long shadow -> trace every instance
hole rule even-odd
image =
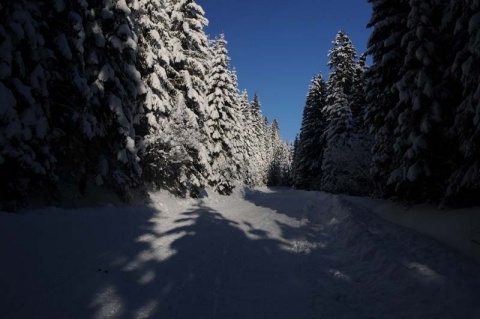
[[[80,222],[74,235],[78,240],[82,234],[94,237],[82,244],[74,244],[74,240],[67,240],[74,250],[85,245],[99,244],[98,252],[108,251],[102,255],[90,258],[81,265],[73,265],[66,261],[62,266],[72,268],[61,278],[57,278],[58,286],[41,289],[43,282],[38,283],[34,291],[27,293],[20,290],[31,289],[21,283],[14,295],[21,299],[14,305],[0,300],[1,318],[114,318],[118,319],[143,318],[314,318],[311,296],[315,273],[327,271],[322,267],[315,269],[308,267],[310,259],[309,255],[293,250],[283,241],[270,238],[268,233],[251,225],[249,232],[243,231],[236,222],[227,219],[220,213],[200,202],[197,206],[178,215],[174,221],[175,227],[159,227],[165,220],[162,212],[147,208],[133,219],[123,214],[137,214],[132,212],[104,214],[112,223],[109,228],[106,217],[98,226],[86,221]],[[59,232],[68,239],[69,230]],[[57,261],[51,267],[58,267],[62,263]],[[42,258],[37,255],[31,261],[37,261]],[[50,273],[50,279],[55,279],[57,275]],[[99,227],[106,227],[104,232],[99,231]],[[122,222],[118,219],[125,218],[129,222]],[[78,255],[70,260],[79,260]],[[75,229],[75,225],[71,225],[70,230]]]
[[[306,220],[304,228],[310,240],[322,240],[328,247],[319,262],[327,257],[338,258],[331,270],[334,277],[340,279],[342,290],[330,294],[349,307],[357,307],[358,312],[356,317],[389,318],[401,317],[409,313],[419,318],[480,318],[480,307],[475,299],[480,295],[480,269],[477,264],[433,239],[406,228],[384,220],[364,208],[351,206],[346,203],[336,203],[344,206],[339,214],[335,213],[337,207],[327,206],[334,204],[327,193],[296,191],[285,188],[269,188],[268,191],[254,190],[247,192],[245,199],[258,206],[271,209],[277,213],[301,220],[312,214],[325,214],[320,225],[310,225]],[[351,298],[362,294],[370,297],[372,308],[370,313],[362,314],[362,307],[357,302],[363,298]],[[288,226],[277,222],[287,236],[292,231]],[[346,312],[340,311],[335,317],[344,317]],[[325,307],[323,313],[330,313],[331,307]],[[310,202],[313,197],[317,203]],[[332,287],[339,287],[338,283]]]
[[[36,277],[29,274],[28,280],[18,281],[18,287],[12,287],[12,281],[4,276],[0,283],[9,283],[8,290],[3,289],[0,301],[0,318],[20,319],[25,318],[113,318],[117,319],[144,318],[203,318],[248,319],[265,318],[287,319],[308,318],[455,318],[456,314],[463,318],[472,318],[476,283],[467,288],[454,282],[458,277],[448,277],[444,286],[421,282],[397,269],[391,272],[392,278],[384,278],[385,270],[369,266],[377,256],[361,258],[357,261],[354,254],[343,255],[337,251],[344,243],[334,245],[338,238],[324,238],[313,233],[308,241],[295,243],[299,228],[277,222],[282,231],[280,239],[246,221],[243,226],[225,217],[225,212],[216,211],[200,200],[197,205],[175,216],[147,207],[123,211],[116,209],[100,210],[101,218],[90,216],[71,216],[60,220],[64,222],[46,243],[35,245],[33,236],[16,246],[32,256],[14,259],[22,267],[35,269],[34,274],[43,275],[36,267],[42,268],[57,285],[41,290],[48,283],[40,280],[35,285],[27,283]],[[43,225],[48,232],[56,229],[42,222],[46,216],[39,216],[37,222],[26,219],[22,227],[31,222],[39,239],[44,242],[47,235],[38,228]],[[52,252],[45,255],[46,260],[42,262],[42,252],[49,243],[65,255],[59,256]],[[68,268],[68,272],[59,268],[59,275],[47,270],[50,261],[53,257],[52,267]],[[442,304],[446,288],[458,294]],[[391,264],[378,262],[376,266],[388,268]],[[322,239],[331,240],[324,246],[318,244]],[[264,195],[277,200],[281,194]],[[80,261],[83,254],[87,259],[77,265],[71,263]],[[13,247],[4,257],[14,256]],[[28,274],[28,269],[19,269],[20,274]],[[424,309],[436,303],[440,304],[429,310]],[[55,243],[64,238],[64,244]],[[457,308],[449,308],[453,303]]]
[[[311,308],[312,271],[306,272],[309,256],[290,250],[282,241],[270,238],[267,233],[255,229],[251,229],[259,239],[250,239],[236,222],[226,219],[220,212],[216,211],[200,202],[197,206],[179,215],[176,222],[179,226],[162,233],[149,230],[161,243],[163,239],[174,237],[168,249],[174,252],[165,259],[148,258],[142,261],[133,273],[125,273],[116,280],[112,280],[103,289],[113,292],[121,302],[121,309],[111,318],[135,318],[141,312],[145,318],[293,318],[315,318]],[[98,303],[90,310],[89,317],[107,313],[109,306],[114,306],[116,302],[106,299],[106,303]],[[140,254],[154,255],[160,246],[148,248]],[[125,261],[138,260],[138,254],[124,256]],[[134,252],[146,247],[137,247]],[[324,270],[320,267],[316,272]]]

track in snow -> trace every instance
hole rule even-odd
[[[432,240],[407,229],[388,223],[349,202],[346,198],[315,192],[296,191],[284,188],[248,191],[244,196],[221,197],[213,195],[203,199],[177,202],[165,195],[152,195],[153,204],[149,206],[73,210],[55,209],[43,210],[17,215],[0,214],[0,244],[3,260],[0,264],[0,318],[197,318],[247,319],[355,318],[480,318],[480,267]]]

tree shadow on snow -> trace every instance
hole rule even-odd
[[[309,266],[311,256],[299,250],[293,250],[285,241],[270,238],[268,232],[250,225],[246,232],[236,222],[225,218],[221,213],[210,208],[200,201],[198,205],[178,215],[173,222],[175,226],[162,231],[160,225],[168,219],[163,213],[149,207],[136,211],[120,212],[115,208],[100,217],[79,216],[76,220],[78,224],[67,224],[68,217],[53,237],[51,242],[64,238],[64,244],[59,244],[59,250],[66,252],[63,263],[61,257],[45,255],[45,268],[44,274],[35,269],[30,279],[18,282],[15,288],[11,282],[6,294],[12,292],[11,297],[0,301],[2,318],[114,318],[118,319],[143,318],[280,318],[314,318],[311,296],[318,276],[313,273],[327,273],[322,265],[315,269]],[[36,253],[34,244],[23,247],[27,254],[34,254],[27,261],[34,263],[42,259],[41,252]],[[42,275],[48,276],[44,280],[29,285],[26,281]],[[69,261],[79,261],[82,254],[89,257],[82,264],[73,264]],[[49,266],[58,268],[59,272],[48,270]],[[283,225],[283,231],[288,232],[289,225]],[[38,230],[38,236],[46,235]],[[23,274],[29,271],[18,270]],[[41,251],[45,247],[36,247]]]
[[[283,187],[272,187],[265,190],[250,190],[246,192],[245,199],[255,205],[298,220],[302,234],[307,243],[315,243],[312,255],[318,257],[311,265],[323,265],[334,281],[325,280],[321,275],[320,288],[315,291],[321,297],[316,299],[315,305],[318,311],[328,318],[402,318],[406,317],[419,318],[480,318],[480,308],[476,300],[480,293],[480,276],[478,265],[433,239],[407,228],[386,221],[364,208],[345,205],[340,213],[334,213],[336,208],[328,205],[344,205],[339,202],[331,201],[333,195],[320,192],[298,191]],[[298,235],[298,230],[277,220],[276,222],[282,231],[284,238],[294,240]],[[320,220],[321,224],[311,224],[308,219],[313,214],[326,214],[321,219],[313,218],[316,222]],[[325,297],[325,289],[331,291]]]
[[[107,313],[106,317],[117,318],[221,318],[310,318],[312,314],[312,308],[308,297],[311,293],[313,277],[309,277],[305,271],[309,256],[291,250],[284,242],[269,237],[267,232],[252,227],[247,233],[255,235],[256,239],[249,237],[239,226],[237,222],[227,219],[223,215],[200,202],[197,206],[180,214],[176,220],[176,227],[163,233],[158,233],[150,229],[150,233],[160,241],[166,238],[174,238],[169,247],[172,254],[163,260],[152,258],[144,258],[132,273],[121,269],[122,275],[117,279],[105,284],[101,290],[113,291],[121,305],[115,314],[109,317],[107,308],[115,306],[116,301],[97,302],[91,310],[89,317],[94,317],[101,313]],[[136,247],[132,252],[142,251],[138,254],[124,256],[124,261],[139,261],[139,255],[155,255],[161,249],[154,244],[149,247]]]
[[[117,208],[95,210],[63,219],[62,214],[25,220],[19,227],[28,227],[32,234],[22,242],[19,228],[19,239],[3,256],[15,256],[16,252],[23,251],[26,255],[4,261],[0,268],[4,276],[0,281],[3,291],[0,296],[0,318],[112,318],[119,319],[142,318],[206,318],[252,319],[261,318],[428,318],[453,318],[459,314],[466,319],[475,299],[474,294],[465,295],[479,287],[474,285],[468,290],[463,287],[468,281],[457,284],[453,282],[458,277],[445,278],[444,284],[421,282],[422,273],[428,275],[428,269],[437,270],[434,266],[425,268],[430,259],[417,253],[413,270],[392,262],[390,257],[398,258],[398,254],[390,256],[379,248],[363,252],[364,243],[357,246],[307,224],[302,224],[302,212],[293,207],[310,196],[297,195],[296,203],[286,190],[272,189],[270,193],[247,194],[246,199],[261,206],[270,208],[275,213],[298,219],[298,227],[274,218],[281,234],[277,237],[247,221],[239,222],[225,218],[226,212],[216,211],[199,200],[197,205],[175,216],[150,207],[121,210]],[[445,303],[439,303],[447,296],[443,293],[447,288],[459,295]],[[47,224],[53,219],[58,219],[54,226]],[[462,309],[448,308],[454,303]],[[43,237],[37,246],[36,237]],[[420,269],[420,275],[410,276]],[[8,239],[0,236],[4,244]],[[422,251],[433,248],[427,245]],[[367,236],[357,241],[367,240]]]

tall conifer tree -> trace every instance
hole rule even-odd
[[[327,89],[321,73],[317,76],[313,77],[307,96],[303,114],[302,122],[297,144],[296,158],[294,162],[295,172],[295,186],[302,189],[319,189],[321,185],[315,184],[321,180],[322,170],[321,170],[323,155],[323,151],[325,147],[325,143],[322,136],[326,128],[326,121],[322,111],[325,106]]]

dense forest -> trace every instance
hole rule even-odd
[[[295,143],[294,166],[294,183],[299,188],[323,190],[340,193],[383,196],[400,200],[419,202],[431,201],[443,205],[471,205],[480,203],[480,1],[401,1],[369,0],[374,12],[368,25],[372,30],[366,54],[372,57],[373,65],[366,67],[365,55],[359,56],[347,35],[341,30],[333,42],[334,48],[329,52],[331,73],[326,83],[320,74],[312,80],[304,110],[301,132]]]
[[[167,189],[180,196],[197,196],[200,189],[208,185],[222,194],[230,194],[236,180],[251,186],[288,184],[291,149],[280,137],[277,120],[270,123],[262,114],[260,100],[256,94],[250,103],[247,92],[239,92],[235,70],[231,69],[224,35],[211,41],[203,31],[208,22],[201,7],[192,0],[119,0],[95,1],[73,0],[38,1],[21,0],[3,2],[0,6],[0,173],[1,178],[0,197],[6,209],[16,208],[16,203],[36,191],[57,192],[62,183],[77,183],[79,193],[86,193],[91,182],[113,189],[128,201],[132,191],[150,185]]]
[[[231,67],[224,34],[210,40],[204,30],[208,23],[203,10],[194,0],[19,0],[2,2],[0,6],[0,192],[1,209],[14,209],[31,194],[39,191],[50,193],[59,192],[64,183],[74,184],[83,195],[92,183],[115,190],[127,201],[135,190],[144,190],[150,186],[166,189],[179,196],[198,196],[201,189],[208,186],[221,194],[229,195],[237,182],[250,186],[279,185],[338,193],[387,197],[400,200],[469,205],[480,202],[480,0],[453,1],[372,0],[371,34],[366,54],[359,55],[345,31],[338,32],[328,53],[330,72],[326,80],[321,73],[313,78],[307,95],[300,134],[292,146],[281,139],[277,120],[270,122],[262,113],[260,99],[256,93],[250,102],[248,92],[239,90],[235,69]],[[373,59],[372,66],[367,65],[367,55]]]

